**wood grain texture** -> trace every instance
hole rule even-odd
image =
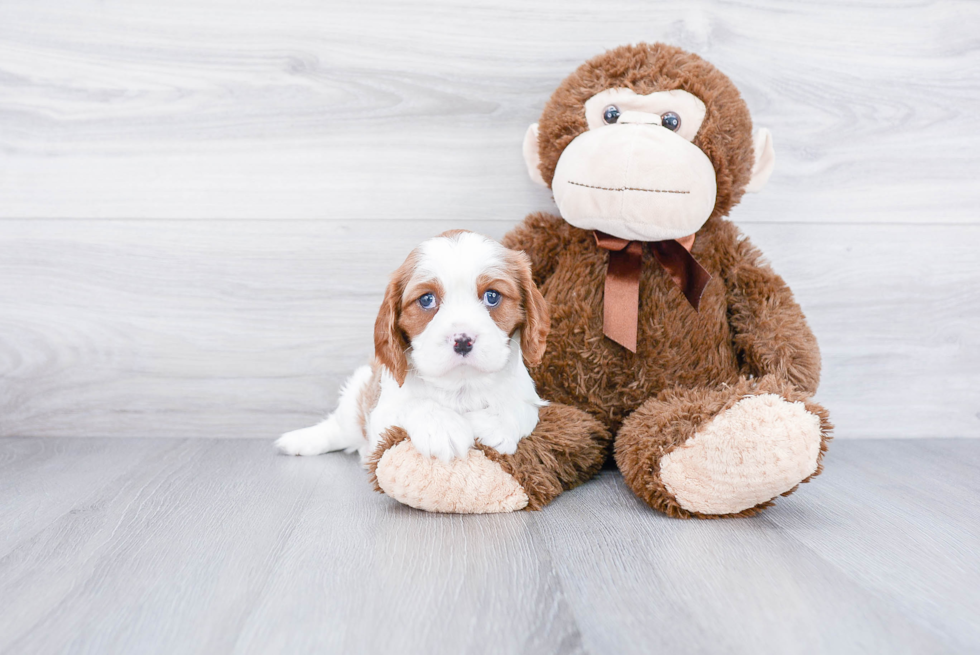
[[[0,503],[0,557],[6,556],[17,543],[36,534],[39,530],[68,513],[78,514],[84,510],[79,507],[80,499],[107,484],[112,484],[121,476],[147,464],[149,460],[174,447],[178,442],[139,440],[121,441],[118,448],[79,449],[68,446],[64,440],[20,440],[7,442],[0,451],[0,497],[16,498],[16,502]]]
[[[21,488],[50,490],[44,495],[22,495],[16,487],[0,486],[0,509],[38,516],[30,525],[0,524],[0,652],[87,653],[504,653],[971,653],[980,647],[980,570],[975,566],[980,539],[980,440],[869,440],[834,443],[825,474],[757,518],[695,522],[669,519],[638,502],[614,470],[559,498],[542,512],[487,516],[434,515],[412,510],[372,491],[355,457],[336,454],[307,459],[275,456],[269,443],[246,440],[56,439],[1,439],[0,466],[16,474]],[[91,480],[89,487],[59,484],[67,474]]]
[[[418,242],[449,227],[444,222],[216,221],[5,221],[0,242],[0,328],[0,436],[189,436],[269,438],[283,431],[311,424],[332,408],[344,378],[373,354],[372,328],[387,277]],[[977,264],[980,226],[934,226],[926,253],[920,226],[797,225],[752,224],[745,229],[795,291],[820,342],[825,370],[818,398],[830,408],[839,437],[980,436],[980,268]],[[453,224],[501,237],[505,224],[460,220]]]
[[[409,220],[471,218],[512,222],[531,210],[551,208],[550,194],[529,183],[520,156],[521,137],[559,81],[584,60],[610,47],[630,42],[664,40],[698,52],[728,73],[743,92],[758,124],[773,129],[778,156],[776,172],[764,194],[747,200],[737,214],[743,221],[976,223],[980,204],[980,84],[980,5],[967,1],[801,3],[789,0],[657,4],[628,0],[615,5],[578,0],[533,5],[515,0],[480,2],[374,0],[352,3],[299,0],[271,3],[258,0],[100,1],[35,0],[0,3],[0,218],[304,218]]]

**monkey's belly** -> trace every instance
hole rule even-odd
[[[723,305],[712,305],[723,299],[707,296],[698,315],[686,304],[666,302],[652,311],[640,312],[637,351],[633,353],[603,335],[601,295],[598,302],[564,303],[551,297],[552,328],[543,362],[532,373],[542,397],[548,400],[576,406],[600,418],[614,431],[626,416],[646,400],[671,387],[714,387],[739,380],[739,369]]]

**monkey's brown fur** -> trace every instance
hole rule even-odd
[[[603,336],[603,289],[609,253],[597,247],[592,234],[545,213],[532,214],[504,238],[506,247],[525,251],[531,259],[535,280],[550,305],[552,328],[543,362],[531,372],[542,398],[585,410],[615,435],[615,457],[628,485],[652,507],[678,517],[702,516],[681,507],[658,478],[661,459],[693,436],[699,427],[749,394],[776,393],[791,402],[804,401],[808,410],[820,418],[823,456],[831,427],[825,410],[809,400],[819,383],[820,361],[818,346],[790,289],[735,226],[723,218],[741,197],[754,161],[750,117],[744,101],[728,78],[700,58],[673,47],[657,44],[621,47],[592,59],[563,81],[546,106],[539,124],[540,172],[549,185],[562,150],[587,128],[583,109],[584,101],[607,88],[628,87],[640,94],[676,89],[686,90],[705,102],[708,111],[694,142],[712,160],[717,178],[717,199],[711,217],[697,233],[692,253],[712,276],[696,313],[678,288],[645,249],[641,278],[637,352],[632,353]],[[751,515],[772,503],[766,502],[736,514]],[[594,464],[578,468],[583,472],[597,470],[601,457],[597,452]]]

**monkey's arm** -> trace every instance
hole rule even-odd
[[[544,212],[529,214],[522,222],[503,237],[502,242],[504,246],[511,249],[524,251],[531,260],[534,283],[540,287],[553,272],[559,255],[568,246],[568,223],[561,218]]]
[[[810,394],[815,393],[819,383],[821,362],[818,344],[788,286],[763,259],[761,254],[746,238],[737,243],[735,256],[728,263],[726,278],[729,320],[733,333],[733,340],[743,373],[757,377],[772,375],[790,382],[797,388]]]

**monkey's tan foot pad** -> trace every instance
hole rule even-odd
[[[449,462],[422,455],[413,447],[410,440],[405,439],[386,449],[372,464],[377,488],[401,503],[429,512],[478,514],[509,512],[524,509],[530,500],[522,486],[497,463],[487,458],[481,450],[471,449],[465,458],[457,458]]]
[[[669,453],[660,461],[660,477],[667,489],[684,509],[706,515],[735,514],[771,500],[790,491],[816,471],[821,450],[821,422],[819,417],[807,411],[802,402],[789,402],[774,393],[746,397],[714,418],[683,445]]]

